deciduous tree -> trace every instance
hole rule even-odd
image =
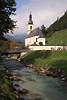
[[[15,0],[0,0],[0,36],[1,38],[4,34],[5,32],[5,34],[9,32],[10,30],[12,33],[13,29],[14,27],[15,29],[15,20],[14,22],[11,18],[11,15],[14,15],[16,10],[16,4]]]

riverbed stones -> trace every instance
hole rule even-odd
[[[22,87],[19,91],[19,93],[24,94],[28,94],[29,92],[27,89],[23,88]]]
[[[41,96],[41,95],[37,93],[33,93],[29,95],[33,97],[40,96]]]
[[[15,91],[16,97],[17,100],[19,100],[19,95],[17,91]]]
[[[21,81],[21,79],[15,76],[10,76],[10,80],[15,81]]]
[[[29,81],[34,81],[35,83],[35,79],[33,79],[29,77],[25,78]]]
[[[28,100],[44,100],[41,98],[36,98],[32,99],[32,98]]]
[[[19,87],[19,84],[14,84],[14,86]]]
[[[44,73],[45,71],[45,69],[41,67],[40,66],[40,71]]]
[[[32,68],[34,66],[31,64],[29,64],[26,66]]]

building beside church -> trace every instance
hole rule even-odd
[[[40,28],[33,29],[34,23],[33,25],[32,14],[30,14],[29,17],[28,26],[27,37],[25,39],[25,44],[26,48],[28,46],[36,46],[43,45],[44,47],[45,43],[45,39],[43,35],[41,30],[40,29]]]

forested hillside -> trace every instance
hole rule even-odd
[[[51,36],[54,32],[66,29],[67,27],[67,10],[62,17],[57,19],[57,20],[51,25],[50,26],[47,30],[48,34],[47,32],[48,36]]]

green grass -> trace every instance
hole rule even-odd
[[[0,68],[0,100],[15,100],[15,94],[13,92],[12,87],[11,89],[12,83],[11,81],[6,79],[5,76],[5,69],[1,67]]]
[[[50,45],[67,45],[67,29],[64,30],[55,32],[52,36],[46,39],[49,46]]]
[[[28,64],[33,64],[33,66],[39,67],[43,67],[46,68],[44,67],[53,68],[60,68],[64,70],[67,75],[67,51],[32,51],[23,56],[24,61]]]

